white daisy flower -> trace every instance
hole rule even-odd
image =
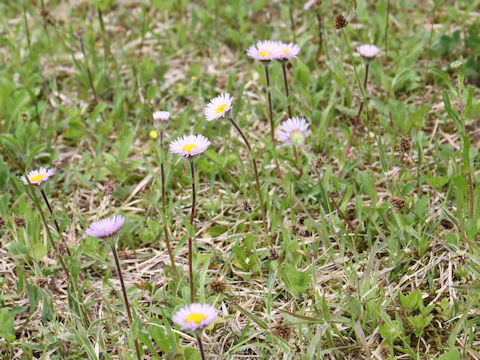
[[[365,44],[358,47],[357,46],[357,50],[362,57],[366,60],[373,60],[376,56],[380,50],[377,46],[369,44]]]
[[[278,140],[282,142],[284,146],[294,144],[299,145],[303,143],[305,138],[311,133],[308,129],[310,124],[302,117],[295,117],[289,119],[281,124],[278,133]]]
[[[216,308],[210,305],[206,304],[193,303],[181,309],[173,316],[172,320],[184,330],[196,331],[197,330],[202,329],[207,326],[214,321],[217,317],[217,312]]]
[[[111,217],[102,219],[98,221],[92,223],[86,231],[86,234],[90,236],[102,239],[107,238],[114,235],[118,233],[120,229],[123,225],[126,219],[121,215],[116,215]]]
[[[275,59],[276,55],[277,43],[269,40],[265,41],[258,41],[256,45],[251,45],[247,50],[247,56],[254,59],[262,61],[270,61]]]
[[[207,138],[202,135],[187,135],[178,138],[170,143],[169,148],[169,152],[176,154],[186,157],[192,157],[202,153],[208,148],[211,143]]]
[[[287,43],[278,42],[277,44],[277,48],[275,51],[277,60],[288,60],[292,58],[296,58],[300,51],[300,49],[298,45],[293,43],[285,44]]]
[[[153,113],[154,124],[156,125],[159,123],[168,123],[169,118],[171,114],[167,111],[157,111]]]
[[[232,107],[233,98],[228,93],[224,93],[219,96],[211,100],[209,104],[206,107],[204,111],[205,116],[208,121],[211,121],[225,116],[225,115]]]
[[[55,170],[51,169],[47,169],[43,167],[42,167],[38,170],[34,170],[27,174],[27,176],[31,184],[38,185],[48,180],[48,178],[54,175],[55,174]],[[25,176],[22,176],[21,179],[25,185],[29,184]]]

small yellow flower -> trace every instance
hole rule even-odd
[[[151,130],[149,134],[149,135],[152,139],[156,139],[158,138],[158,134],[156,130]]]

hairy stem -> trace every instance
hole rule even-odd
[[[206,360],[205,351],[204,353],[203,344],[201,338],[201,336],[200,335],[196,335],[197,340],[201,356],[202,360]]]
[[[289,101],[289,89],[287,76],[286,67],[286,63],[284,62],[282,62],[282,69],[284,82],[284,86],[286,95],[287,103],[288,117],[291,118],[292,116],[291,107]]]
[[[128,299],[121,268],[118,256],[116,249],[116,245],[111,244],[111,247],[114,258],[117,271],[121,285],[121,287],[124,299],[125,305],[127,311],[127,315],[129,323],[130,330],[132,331],[132,328],[133,320]],[[134,341],[137,357],[138,360],[141,360],[140,349],[139,350],[138,340],[134,337]]]
[[[193,241],[191,235],[188,240],[188,259],[189,267],[190,289],[190,295],[191,303],[194,303],[194,288],[193,265]],[[190,225],[194,226],[193,225],[194,216],[195,210],[196,199],[195,182],[195,175],[194,164],[193,160],[190,160],[190,166],[192,181],[192,204],[190,220]]]
[[[268,106],[269,114],[269,120],[270,124],[271,136],[273,151],[273,156],[275,160],[277,172],[280,179],[283,180],[283,175],[279,165],[275,149],[275,144],[276,144],[274,132],[275,132],[274,125],[273,116],[272,103],[270,87],[271,86],[270,81],[268,65],[264,65],[266,79],[267,89]]]

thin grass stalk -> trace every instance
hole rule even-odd
[[[118,256],[116,249],[116,242],[115,245],[111,244],[112,253],[114,257],[116,267],[119,278],[124,299],[125,305],[127,311],[127,315],[129,323],[130,331],[132,331],[133,320],[128,299],[121,268]],[[138,340],[134,337],[134,341],[137,357],[138,360],[141,360],[140,349],[139,350]],[[133,337],[133,332],[132,335]]]
[[[27,42],[29,50],[30,53],[31,51],[31,45],[30,32],[27,19],[27,13],[25,4],[25,0],[22,1],[23,10],[23,14],[25,26],[26,34],[27,38]]]
[[[98,98],[94,84],[90,68],[88,63],[88,59],[85,50],[82,36],[78,36],[81,48],[81,51],[83,55],[85,61],[85,65],[87,72],[90,85],[93,95],[93,99],[96,107],[99,103]]]
[[[50,35],[48,31],[48,26],[47,19],[48,11],[46,11],[45,7],[44,0],[41,0],[41,7],[43,23],[43,27],[46,34],[49,48],[49,53],[51,57],[54,69],[54,78],[56,94],[55,94],[58,102],[61,103],[61,100],[59,94],[59,89],[57,75],[57,63],[55,58],[53,54],[53,50],[51,42]]]
[[[189,236],[188,243],[188,259],[189,267],[190,289],[190,297],[191,303],[194,303],[194,288],[193,265],[193,243],[192,236]],[[190,224],[193,228],[193,224],[195,209],[196,202],[195,179],[195,175],[194,164],[193,160],[189,160],[192,179],[192,204],[190,220]]]
[[[346,160],[347,161],[357,130],[360,120],[360,118],[365,102],[365,98],[364,96],[359,106],[359,109],[356,116],[353,129],[346,150],[345,148],[344,156],[344,160],[346,164]],[[369,64],[367,61],[366,66],[366,67],[363,87],[366,92],[369,70]],[[343,172],[343,168],[342,167],[337,175],[337,178],[339,178]]]
[[[256,187],[258,198],[260,205],[262,216],[263,227],[268,239],[269,239],[268,224],[267,226],[266,213],[265,208],[261,191],[259,176],[256,161],[253,155],[251,147],[246,137],[241,129],[238,125],[233,119],[232,117],[229,117],[229,120],[238,132],[239,133],[248,149],[250,158],[251,158],[254,170],[255,177],[256,183]]]
[[[348,40],[345,32],[343,28],[341,30],[345,40],[349,54],[350,59],[354,70],[358,86],[361,92],[363,98],[364,96],[365,98],[365,91],[362,86],[360,79],[355,63],[353,59],[353,53]]]
[[[206,360],[206,358],[201,337],[200,335],[196,334],[196,338],[198,343],[199,348],[202,360]]]
[[[66,243],[63,239],[62,233],[61,233],[59,225],[54,215],[52,208],[50,204],[43,188],[40,190],[43,198],[49,210],[50,214],[53,219],[55,226],[60,238],[66,249],[67,253],[70,256],[68,257],[72,257],[71,251]]]
[[[316,58],[318,62],[319,59],[322,51],[323,36],[322,27],[322,21],[321,17],[320,12],[317,8],[315,11],[318,25],[319,38],[318,39],[318,46]]]
[[[169,234],[168,229],[166,222],[167,217],[166,212],[165,182],[164,169],[164,148],[163,141],[164,133],[163,135],[163,128],[160,132],[160,139],[162,156],[160,165],[161,169],[161,175],[162,197],[162,204],[163,220],[163,224],[164,234],[168,252],[170,259],[172,269],[174,276],[178,278],[178,273],[176,268],[175,261],[172,250],[169,238]]]
[[[289,0],[289,15],[293,37],[294,42],[296,42],[296,30],[294,18],[293,13],[293,4],[292,0]]]
[[[385,35],[384,39],[385,53],[385,58],[388,58],[388,38],[389,22],[390,4],[390,0],[387,0],[386,18]]]
[[[463,93],[464,89],[464,77],[463,72],[458,74],[458,93],[459,111],[461,118],[463,135],[464,139],[468,136],[466,126],[466,122],[464,110],[465,110],[464,97]],[[470,157],[467,153],[467,163],[465,164],[466,168],[466,175],[468,187],[469,205],[470,205],[469,212],[469,218],[473,220],[474,210],[474,188],[472,175],[470,163]],[[463,145],[465,148],[465,144],[463,141]]]
[[[103,14],[99,6],[97,9],[98,17],[102,34],[104,51],[104,60],[105,64],[107,64],[108,56],[109,58],[111,52],[110,49],[110,42],[108,36],[107,36],[105,27],[103,19]]]

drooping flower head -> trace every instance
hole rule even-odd
[[[211,143],[207,138],[202,135],[187,135],[178,138],[170,143],[169,148],[169,152],[176,154],[186,157],[192,157],[202,153],[208,148]]]
[[[294,144],[299,145],[303,143],[305,138],[311,133],[308,129],[310,124],[302,117],[295,117],[289,119],[281,124],[278,133],[278,140],[282,142],[284,146]]]
[[[91,223],[89,227],[86,231],[87,235],[101,239],[110,237],[118,233],[125,221],[125,218],[121,215],[114,215],[114,216],[107,218],[102,219],[98,221]]]
[[[36,185],[38,185],[48,180],[48,178],[54,175],[55,174],[55,170],[51,169],[47,169],[43,167],[42,167],[38,170],[34,170],[27,174],[27,176],[31,184]],[[25,176],[22,176],[21,179],[25,185],[29,184]]]
[[[216,308],[210,305],[206,304],[193,303],[181,309],[173,316],[172,320],[184,330],[196,331],[197,330],[202,329],[207,326],[214,321],[217,317],[217,312]]]
[[[154,125],[156,127],[160,124],[167,124],[170,116],[171,115],[170,112],[166,111],[157,111],[153,113]]]
[[[262,61],[270,61],[275,59],[276,55],[277,43],[273,41],[268,40],[266,41],[258,41],[256,45],[251,45],[247,50],[247,56],[254,59]]]
[[[279,60],[288,60],[292,58],[296,58],[300,51],[300,49],[298,45],[293,43],[285,44],[287,43],[278,42],[277,44],[276,55],[277,53],[276,59]]]
[[[206,107],[204,111],[205,116],[208,121],[211,121],[225,116],[227,112],[231,110],[232,106],[233,98],[228,93],[224,93],[219,96],[214,98],[210,102]]]
[[[363,59],[368,60],[373,60],[376,56],[380,50],[377,46],[369,44],[365,44],[358,47],[357,50]]]

